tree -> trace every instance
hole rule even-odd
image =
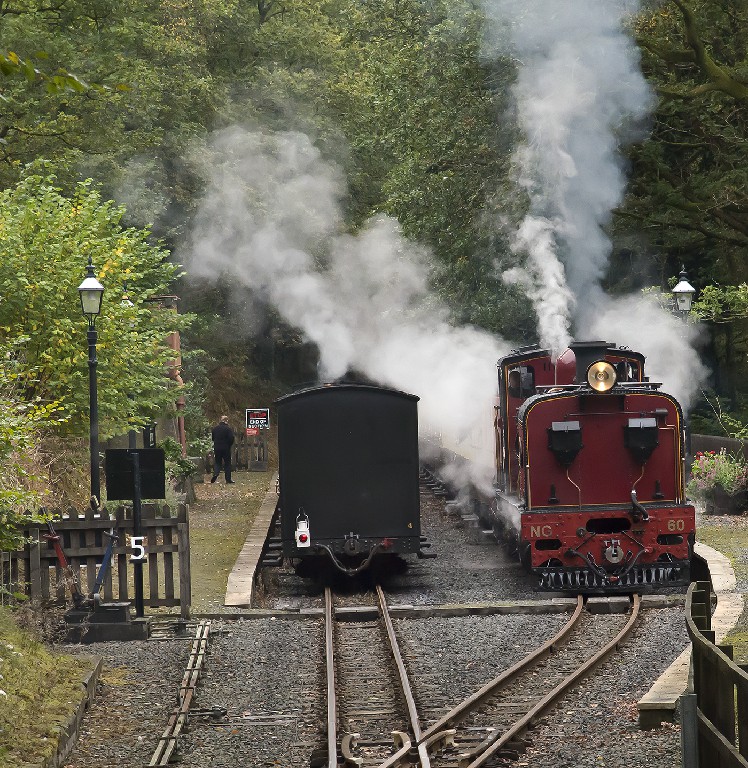
[[[633,149],[630,194],[618,213],[616,225],[619,236],[635,241],[646,235],[649,254],[653,251],[662,284],[684,264],[693,283],[699,290],[711,285],[738,286],[748,280],[748,263],[744,257],[748,243],[748,167],[745,162],[745,147],[748,140],[748,2],[744,0],[671,0],[649,3],[632,25],[641,49],[644,72],[659,98],[649,139]],[[711,354],[718,389],[736,404],[745,379],[748,344],[748,324],[744,318],[734,317],[727,323],[710,314]]]
[[[15,188],[0,193],[0,322],[0,345],[17,348],[16,391],[21,402],[56,404],[62,421],[57,428],[61,435],[87,435],[88,426],[88,360],[85,319],[81,312],[77,288],[85,273],[84,266],[90,256],[105,287],[102,313],[97,323],[100,432],[103,439],[147,423],[171,405],[177,395],[166,373],[173,356],[166,339],[168,334],[185,326],[190,317],[160,310],[150,300],[167,293],[179,269],[168,261],[166,251],[148,243],[148,231],[121,228],[123,209],[103,200],[90,181],[79,184],[73,197],[64,197],[52,176],[40,173],[38,166],[26,174]],[[129,300],[124,302],[125,282]]]
[[[2,354],[0,365],[0,551],[14,550],[21,544],[20,525],[39,508],[48,487],[48,477],[39,456],[39,446],[44,436],[59,420],[56,403],[45,404],[38,401],[28,403],[20,399],[15,389],[17,363],[13,358],[14,351],[12,346],[0,347]]]
[[[341,9],[340,22],[348,52],[347,68],[332,85],[333,98],[356,100],[339,110],[351,148],[352,214],[356,222],[381,209],[398,218],[406,235],[429,245],[436,256],[434,267],[435,286],[454,311],[455,319],[519,338],[532,339],[535,320],[515,288],[504,285],[496,267],[496,258],[509,249],[496,234],[495,220],[508,210],[506,196],[515,196],[507,183],[514,127],[501,125],[496,117],[507,109],[512,69],[502,61],[492,66],[481,64],[480,47],[484,32],[482,15],[468,2],[434,2],[426,4],[413,0],[371,4],[351,2]]]
[[[189,141],[205,132],[216,116],[216,106],[225,94],[219,82],[213,82],[206,65],[208,53],[206,39],[225,10],[223,3],[161,3],[154,0],[125,0],[119,4],[103,0],[72,0],[50,4],[27,0],[0,8],[0,27],[4,46],[29,68],[40,50],[44,52],[43,66],[35,67],[40,77],[30,84],[22,77],[6,77],[0,83],[5,104],[0,122],[0,189],[14,184],[25,165],[40,157],[55,161],[59,186],[69,193],[81,177],[95,177],[107,195],[127,202],[129,220],[151,223],[168,210],[176,214],[188,195],[190,179],[185,177],[183,159]],[[49,94],[47,86],[63,76],[59,71],[75,72],[81,85],[95,83],[98,87],[58,88]]]
[[[631,194],[620,214],[652,235],[672,274],[684,261],[690,274],[704,284],[714,279],[736,285],[747,277],[748,269],[743,255],[748,243],[748,179],[744,156],[748,130],[748,4],[743,0],[707,0],[699,5],[698,16],[690,0],[671,0],[639,15],[634,28],[642,50],[644,71],[660,97],[651,137],[634,151]]]

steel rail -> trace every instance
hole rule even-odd
[[[412,731],[417,747],[420,765],[424,768],[430,768],[430,761],[427,746],[423,742],[423,736],[415,701],[402,657],[392,621],[389,612],[385,596],[381,586],[377,585],[376,589],[380,608],[390,644],[391,651],[397,667],[402,691],[405,699]]]
[[[338,716],[335,684],[333,622],[332,592],[330,587],[325,587],[325,639],[327,694],[327,736],[328,768],[337,768],[338,764],[337,755],[337,720]]]
[[[421,735],[420,740],[425,741],[462,720],[478,707],[483,701],[491,696],[522,673],[552,653],[567,637],[578,623],[581,618],[584,604],[582,595],[578,595],[576,608],[570,619],[555,636],[510,668],[504,671],[469,697],[456,706],[431,726]]]
[[[479,768],[494,754],[531,725],[534,720],[547,709],[570,688],[577,683],[609,655],[630,632],[636,624],[641,604],[641,596],[634,593],[631,614],[626,625],[613,639],[562,681],[538,702],[521,718],[504,733],[497,731],[487,737],[474,751],[463,756],[459,762],[460,768]]]
[[[177,746],[177,739],[181,732],[188,722],[190,707],[195,696],[195,692],[200,673],[203,667],[208,648],[208,643],[211,621],[203,621],[198,624],[190,655],[178,693],[179,706],[173,710],[168,720],[167,727],[161,736],[148,766],[164,766],[168,764]]]

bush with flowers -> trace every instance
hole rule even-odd
[[[748,491],[748,464],[742,455],[729,454],[723,447],[719,452],[712,451],[696,453],[691,470],[691,478],[688,484],[688,492],[696,498],[707,499],[715,493],[724,493],[730,495],[737,495]]]

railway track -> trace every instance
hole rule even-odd
[[[311,750],[310,768],[419,766],[423,768],[493,768],[517,757],[527,748],[527,732],[621,643],[636,625],[640,606],[640,596],[634,596],[629,614],[595,616],[585,611],[581,595],[572,616],[556,635],[454,706],[448,689],[442,690],[426,677],[409,677],[405,659],[413,658],[414,649],[401,650],[383,589],[376,587],[377,617],[371,619],[372,611],[350,611],[351,604],[335,606],[332,591],[326,588],[324,614],[326,718],[324,747]],[[192,720],[199,720],[203,726],[234,729],[239,727],[295,729],[298,715],[292,713],[228,712],[223,708],[194,709],[193,698],[207,649],[210,622],[201,622],[196,628],[192,650],[178,695],[179,706],[173,711],[149,765],[165,765],[174,757],[181,732]],[[262,749],[273,749],[268,742]]]
[[[581,595],[573,616],[555,637],[489,683],[430,726],[423,734],[424,740],[447,728],[456,728],[455,747],[443,756],[444,761],[432,765],[479,768],[500,757],[515,759],[528,745],[521,737],[563,697],[565,693],[577,685],[612,653],[637,624],[641,598],[635,594],[631,611],[623,627],[619,627],[612,638],[599,636],[594,618],[583,612]]]
[[[562,697],[605,660],[633,630],[639,616],[640,596],[634,595],[630,613],[610,631],[602,631],[594,617],[584,612],[581,595],[571,618],[554,637],[428,725],[418,714],[417,701],[426,712],[445,708],[437,693],[425,686],[421,697],[413,694],[382,589],[377,586],[380,620],[359,626],[357,643],[344,636],[335,620],[331,593],[326,593],[327,743],[326,768],[348,765],[383,768],[418,765],[422,768],[473,768],[500,765],[503,759],[515,759],[526,749],[525,733],[553,708]],[[371,682],[378,680],[383,684],[372,691]],[[417,691],[420,682],[414,679],[413,686]]]
[[[377,585],[376,592],[379,614],[377,621],[343,622],[334,620],[333,597],[330,588],[325,589],[325,624],[327,711],[327,767],[334,768],[342,764],[365,766],[387,765],[395,743],[398,753],[407,754],[421,736],[421,727],[414,698],[383,590]],[[415,749],[424,768],[430,765],[426,746],[416,744]]]

